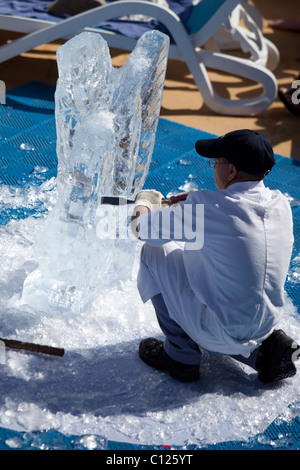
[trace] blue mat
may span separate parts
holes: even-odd
[[[55,176],[57,169],[56,144],[56,133],[54,113],[54,87],[36,82],[32,82],[7,93],[5,105],[0,105],[0,184],[7,185],[12,187],[38,185]],[[207,160],[197,156],[194,150],[194,144],[197,139],[212,136],[207,133],[172,122],[165,119],[159,119],[155,148],[145,187],[158,189],[165,195],[178,190],[179,185],[194,182],[200,188],[214,189],[213,173],[207,164]],[[246,442],[225,442],[214,445],[205,446],[205,450],[267,450],[271,449],[292,450],[300,449],[300,416],[288,422],[275,421],[261,434]],[[294,219],[294,235],[295,239],[292,263],[300,252],[300,162],[292,159],[276,155],[277,164],[265,180],[267,186],[279,189],[290,197]],[[59,449],[72,450],[85,448],[79,436],[66,436],[54,430],[25,433],[0,428],[0,449]],[[0,202],[0,225],[4,225],[13,218],[18,219],[36,215],[44,208],[18,207],[14,209],[8,208]],[[97,443],[97,449],[115,450],[166,449],[166,447],[139,446],[109,441],[99,436]],[[300,314],[300,284],[286,281],[286,290]],[[200,450],[198,446],[190,445],[188,450]]]

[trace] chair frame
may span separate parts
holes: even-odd
[[[40,45],[60,39],[67,40],[83,31],[93,31],[101,34],[110,47],[130,51],[134,50],[137,40],[99,28],[90,27],[101,22],[128,15],[138,14],[153,17],[166,27],[174,39],[175,43],[170,45],[169,52],[169,58],[185,62],[206,105],[212,110],[219,114],[232,115],[247,115],[259,113],[267,109],[272,103],[277,95],[277,80],[268,66],[265,46],[262,60],[258,50],[254,46],[254,42],[249,41],[237,24],[234,28],[233,37],[241,41],[243,50],[251,49],[252,58],[243,58],[221,52],[214,52],[205,49],[205,45],[213,36],[223,23],[233,30],[230,18],[235,9],[239,7],[239,15],[246,14],[252,26],[256,22],[251,19],[245,3],[238,0],[225,0],[200,30],[190,35],[178,16],[171,10],[146,1],[128,0],[122,0],[92,9],[72,17],[56,22],[4,15],[0,15],[0,29],[25,33],[22,37],[0,47],[0,63],[8,60],[32,49]],[[261,85],[263,89],[257,96],[245,99],[233,99],[220,97],[214,89],[208,73],[207,67],[243,78],[249,79]],[[259,37],[261,44],[265,45],[258,25],[255,32]],[[197,15],[197,5],[190,14]],[[268,46],[267,50],[274,50]]]

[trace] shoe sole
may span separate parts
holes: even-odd
[[[274,383],[285,379],[290,378],[296,375],[297,371],[296,367],[292,361],[292,355],[291,351],[286,352],[286,357],[283,357],[282,362],[279,373],[273,376],[271,375],[267,375],[259,374],[259,378],[262,382],[267,383]]]
[[[182,364],[172,364],[172,359],[168,358],[167,360],[151,359],[145,350],[143,346],[143,342],[141,342],[139,349],[139,355],[142,360],[148,365],[158,370],[170,372],[169,373],[172,377],[182,382],[191,382],[199,379],[200,376],[199,369],[195,370],[197,368],[193,365],[194,369],[190,370],[189,369],[190,366],[186,365],[186,370]],[[181,371],[178,371],[178,367],[183,366]]]

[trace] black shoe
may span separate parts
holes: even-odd
[[[259,349],[256,361],[256,367],[258,371],[258,376],[261,381],[265,383],[270,383],[294,376],[296,373],[296,368],[294,364],[300,354],[300,348],[293,339],[288,336],[281,330],[275,330],[262,344]]]
[[[147,364],[157,369],[161,370],[165,370],[169,371],[170,375],[175,378],[183,382],[188,382],[198,380],[200,375],[199,372],[199,365],[191,365],[182,363],[175,360],[168,356],[163,347],[163,342],[154,338],[148,338],[141,341],[139,348],[139,355],[142,360]]]

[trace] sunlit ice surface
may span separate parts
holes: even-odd
[[[39,268],[33,246],[36,235],[56,203],[56,180],[52,179],[41,185],[15,189],[0,185],[0,199],[4,208],[16,211],[24,207],[40,214],[21,219],[14,219],[0,227],[0,259],[2,268],[0,275],[1,337],[11,337],[26,341],[57,346],[65,348],[65,356],[61,358],[33,354],[7,349],[0,365],[1,395],[0,412],[0,426],[26,432],[48,429],[54,429],[65,434],[104,436],[106,439],[137,444],[160,445],[204,445],[232,440],[246,440],[262,432],[275,420],[290,420],[299,414],[299,374],[292,378],[270,386],[260,383],[254,371],[230,358],[217,356],[204,351],[200,372],[200,380],[191,384],[180,383],[167,374],[150,368],[139,359],[137,351],[140,340],[148,336],[161,336],[151,304],[143,305],[137,293],[136,280],[141,244],[130,240],[127,248],[133,261],[124,281],[112,269],[105,286],[95,287],[91,300],[83,301],[76,291],[69,293],[69,304],[50,303],[44,289],[26,292],[28,302],[24,304],[24,281]],[[280,326],[297,341],[300,337],[299,315],[287,296],[284,316]],[[276,445],[287,445],[283,435]]]

